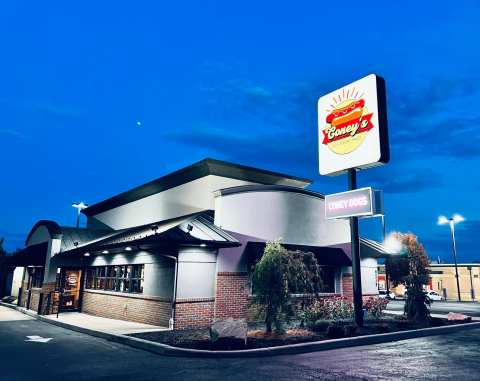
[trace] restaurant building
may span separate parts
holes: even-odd
[[[206,159],[150,182],[92,205],[82,211],[87,219],[86,228],[63,227],[53,221],[41,220],[34,225],[28,235],[25,248],[10,260],[10,268],[22,268],[18,304],[41,314],[50,314],[59,311],[80,311],[92,315],[158,325],[178,329],[209,325],[214,318],[246,318],[250,292],[249,275],[255,262],[260,258],[267,241],[280,239],[287,248],[313,252],[321,266],[324,286],[321,294],[326,297],[337,295],[352,296],[352,277],[349,220],[326,220],[324,216],[324,196],[306,188],[311,185],[311,180],[211,159]],[[361,238],[361,255],[362,287],[364,295],[377,295],[377,257],[382,254],[382,246],[375,242]]]

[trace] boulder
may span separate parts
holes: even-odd
[[[458,321],[467,322],[472,320],[473,319],[469,316],[459,313],[449,312],[447,316],[448,321]]]
[[[229,318],[225,320],[217,320],[213,322],[210,328],[210,336],[213,349],[240,349],[245,347],[247,342],[247,336],[248,326],[245,319],[237,319]]]

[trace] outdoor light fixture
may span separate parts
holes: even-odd
[[[88,207],[88,204],[87,204],[82,201],[78,203],[72,203],[72,207],[76,209],[77,209],[77,214],[76,227],[79,228],[80,222],[80,214],[82,210]]]
[[[132,248],[129,246],[128,245],[125,249],[125,251],[132,251]]]
[[[437,224],[440,225],[444,225],[449,224],[450,228],[452,243],[452,249],[454,258],[455,270],[455,274],[457,286],[458,301],[461,301],[460,288],[458,270],[456,250],[455,231],[455,224],[465,221],[465,218],[459,214],[454,214],[452,217],[448,218],[443,215],[438,217]]]
[[[102,254],[107,254],[110,252],[108,250],[104,250],[103,249]]]
[[[206,245],[207,244],[204,243],[200,244],[200,247],[206,247]]]
[[[84,254],[85,258],[86,257],[90,256],[90,254],[91,253],[87,252],[85,253]]]
[[[395,234],[390,233],[386,238],[383,244],[389,254],[402,254],[404,250],[404,247],[402,243],[397,237]]]

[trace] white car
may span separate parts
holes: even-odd
[[[443,299],[443,297],[441,295],[434,291],[429,291],[426,293],[428,298],[432,301],[442,301]]]
[[[379,290],[379,294],[378,297],[384,299],[388,299],[392,300],[397,298],[396,297],[395,293],[391,292],[391,290],[388,294],[386,290]]]

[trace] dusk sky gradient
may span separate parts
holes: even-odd
[[[75,224],[74,201],[97,202],[202,159],[210,157],[314,179],[313,190],[330,193],[347,189],[347,176],[323,177],[318,174],[316,104],[318,97],[373,72],[386,78],[392,162],[385,167],[359,172],[359,184],[384,189],[387,230],[410,231],[419,236],[431,258],[452,262],[448,227],[435,225],[439,214],[461,213],[468,220],[457,226],[458,254],[460,262],[480,260],[480,178],[479,174],[480,158],[480,7],[473,2],[325,2],[315,1],[169,2],[54,2],[14,1],[1,5],[0,22],[2,45],[0,100],[0,201],[0,234],[8,251],[23,246],[26,235],[37,220],[50,218],[66,226]],[[361,220],[361,235],[380,240],[380,219]]]

